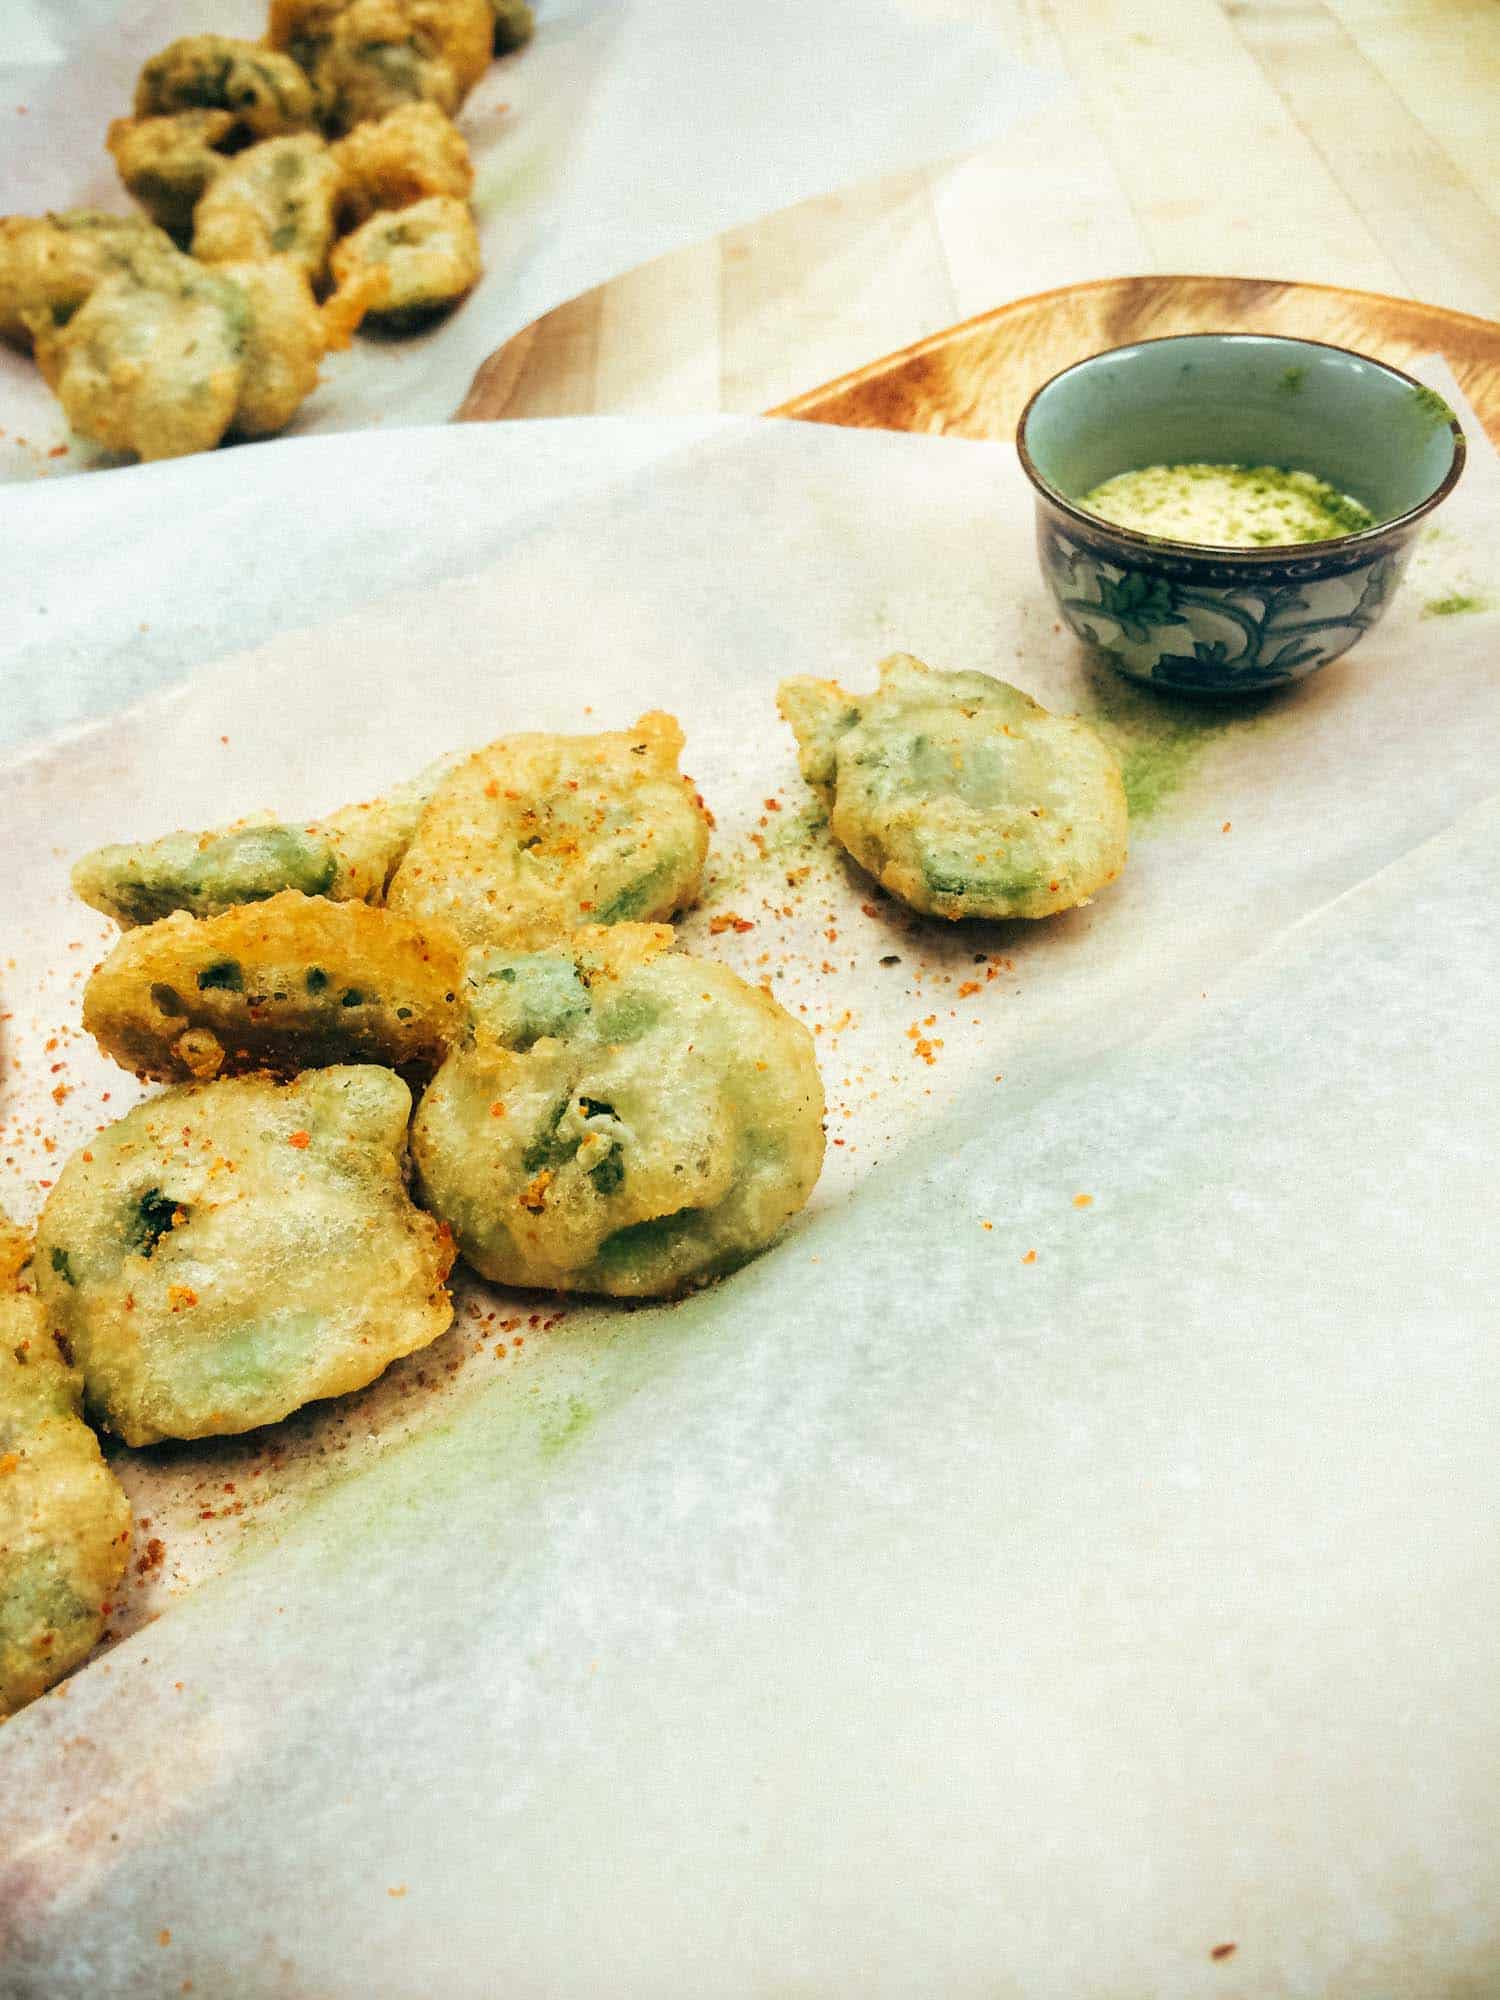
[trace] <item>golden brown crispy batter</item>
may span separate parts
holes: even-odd
[[[216,268],[240,287],[248,314],[241,359],[241,371],[230,428],[235,435],[249,439],[272,435],[283,429],[318,384],[319,364],[327,348],[326,327],[303,270],[279,256],[263,263],[227,264]]]
[[[266,1069],[284,1075],[328,1064],[371,1061],[412,1074],[431,1074],[457,1032],[461,950],[440,924],[413,924],[383,909],[288,892],[202,920],[180,912],[125,935],[87,983],[83,1003],[83,1025],[115,1060],[142,1077],[175,1082]]]
[[[199,34],[179,38],[145,64],[137,81],[133,113],[140,119],[199,110],[227,111],[234,119],[241,143],[311,128],[314,123],[314,98],[309,80],[294,60],[256,43],[216,34]]]
[[[450,115],[458,110],[466,90],[439,40],[416,29],[406,0],[352,0],[328,20],[318,15],[320,31],[306,58],[324,129],[335,134],[345,133],[364,120],[377,119],[407,102],[429,102]],[[310,37],[299,37],[298,46],[309,47]]]
[[[228,161],[198,203],[194,217],[192,255],[209,264],[285,258],[295,263],[314,284],[325,276],[342,186],[340,164],[318,133],[302,133],[265,140]]]
[[[38,1696],[87,1656],[101,1634],[110,1599],[123,1575],[130,1539],[130,1509],[122,1489],[103,1461],[97,1441],[79,1414],[81,1378],[50,1335],[42,1303],[31,1295],[0,1296],[0,1718]]]
[[[466,200],[472,191],[474,171],[469,148],[453,122],[431,103],[403,105],[379,120],[361,123],[332,149],[342,175],[339,203],[342,225],[351,229],[379,211],[395,211],[437,194]]]
[[[36,359],[72,425],[99,445],[152,461],[215,447],[232,423],[240,385],[250,312],[243,291],[224,276],[175,253],[171,262],[144,275],[118,275],[102,282],[66,326],[49,333],[38,326]]]
[[[489,0],[402,0],[414,35],[431,41],[438,48],[455,75],[462,99],[484,75],[492,56],[494,25]]]
[[[293,54],[313,80],[321,122],[332,132],[348,132],[365,120],[380,118],[404,103],[427,102],[452,115],[489,65],[494,25],[487,0],[333,0],[273,0],[268,40]]]
[[[759,1253],[807,1199],[821,1169],[824,1101],[810,1034],[768,995],[719,965],[678,954],[667,927],[630,924],[581,932],[568,944],[541,953],[474,953],[466,977],[471,1026],[423,1097],[411,1139],[425,1201],[452,1226],[463,1254],[483,1274],[501,1283],[632,1296],[660,1296],[723,1274]]]
[[[32,338],[30,320],[56,328],[65,324],[104,279],[127,267],[127,259],[138,265],[144,252],[170,252],[171,240],[142,215],[121,215],[93,209],[79,209],[33,217],[16,215],[0,218],[0,337],[28,346]]]
[[[231,429],[244,436],[261,436],[282,428],[315,384],[325,341],[323,322],[304,275],[288,261],[209,267],[176,252],[159,253],[102,283],[64,328],[37,328],[36,359],[75,429],[111,450],[134,453],[147,461],[213,448]]]
[[[266,42],[269,47],[288,53],[304,71],[310,72],[320,51],[331,37],[336,20],[348,7],[350,0],[270,0]]]
[[[412,916],[446,921],[470,944],[546,945],[583,925],[664,919],[696,899],[707,842],[707,817],[691,783],[676,768],[684,737],[674,717],[654,711],[628,730],[581,736],[528,734],[502,739],[459,764],[439,785],[389,886],[388,906]]]
[[[106,143],[125,187],[161,228],[181,243],[190,239],[196,205],[223,166],[237,126],[232,112],[217,110],[194,110],[158,117],[117,119],[108,126]]]
[[[476,228],[466,203],[447,196],[431,196],[393,213],[377,213],[334,247],[330,261],[336,292],[363,302],[364,314],[391,331],[411,330],[457,302],[474,286],[482,272],[482,257]]]
[[[23,1228],[0,1209],[0,1296],[16,1288],[23,1270],[31,1255],[32,1245],[32,1232]]]
[[[276,1421],[304,1403],[362,1388],[400,1356],[430,1343],[449,1325],[452,1307],[444,1284],[453,1256],[449,1233],[411,1204],[403,1178],[411,1093],[398,1077],[381,1067],[316,1069],[285,1085],[253,1076],[169,1089],[95,1136],[63,1168],[39,1223],[36,1268],[47,1313],[78,1355],[91,1408],[130,1444],[235,1433]]]
[[[72,871],[72,887],[81,900],[125,926],[152,922],[179,909],[204,917],[292,890],[336,900],[383,901],[387,883],[410,842],[421,815],[443,777],[461,758],[445,755],[383,796],[340,808],[323,820],[290,824],[265,813],[210,831],[175,831],[145,843],[106,845],[83,856]]]
[[[801,678],[782,683],[778,705],[797,738],[802,775],[829,801],[831,830],[857,862],[914,909],[946,918],[1041,918],[1085,902],[1122,870],[1127,856],[1128,814],[1118,763],[1099,737],[1081,720],[1051,715],[1021,691],[981,672],[940,672],[905,654],[882,661],[878,690],[857,696],[828,681]]]

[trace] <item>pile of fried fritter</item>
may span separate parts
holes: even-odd
[[[447,1281],[455,1256],[498,1285],[638,1298],[665,1298],[729,1273],[764,1250],[808,1199],[822,1167],[824,1100],[811,1034],[762,987],[676,949],[670,919],[697,900],[712,819],[679,763],[685,739],[673,716],[652,711],[627,729],[583,735],[517,734],[433,765],[383,797],[306,822],[262,818],[92,852],[73,869],[75,891],[123,930],[83,993],[83,1022],[105,1052],[139,1077],[168,1086],[89,1139],[57,1176],[32,1239],[0,1223],[0,1715],[46,1686],[92,1646],[123,1565],[129,1519],[82,1412],[132,1446],[245,1431],[363,1385],[443,1332],[453,1316]],[[1127,826],[1119,766],[1094,732],[982,673],[942,673],[897,655],[868,696],[805,678],[784,683],[780,701],[838,842],[912,908],[948,918],[1044,916],[1087,900],[1124,866]]]
[[[215,448],[225,437],[260,438],[282,430],[315,386],[324,353],[346,346],[361,322],[393,335],[417,330],[462,299],[481,275],[481,252],[469,201],[475,175],[467,144],[452,120],[494,53],[517,49],[533,32],[525,0],[273,0],[264,44],[209,33],[180,38],[143,66],[131,115],[110,125],[106,144],[143,215],[88,210],[0,218],[0,336],[30,348],[75,430],[101,447],[150,461]]]

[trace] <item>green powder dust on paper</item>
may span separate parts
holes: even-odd
[[[569,1396],[561,1412],[550,1415],[540,1434],[540,1449],[543,1457],[552,1457],[564,1451],[586,1431],[594,1420],[594,1412],[582,1398],[576,1394]]]
[[[1422,613],[1424,617],[1453,616],[1485,612],[1489,607],[1485,600],[1475,594],[1453,593],[1436,599],[1428,600],[1423,606]]]
[[[1200,755],[1217,739],[1254,721],[1259,705],[1228,710],[1190,698],[1149,690],[1125,679],[1103,662],[1091,661],[1088,668],[1088,696],[1080,712],[1115,753],[1120,762],[1131,821],[1149,818],[1183,787]]]

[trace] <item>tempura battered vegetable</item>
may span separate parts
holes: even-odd
[[[15,1222],[0,1208],[0,1295],[7,1293],[15,1287],[31,1254],[32,1240],[30,1232]]]
[[[343,225],[352,228],[376,212],[403,209],[429,196],[440,195],[466,200],[473,188],[474,172],[468,145],[451,120],[430,103],[403,105],[380,119],[358,125],[331,149],[342,177],[339,204]]]
[[[171,251],[170,239],[143,216],[79,209],[34,217],[17,215],[0,218],[0,337],[30,345],[32,319],[54,328],[65,325],[101,281],[123,269],[138,268],[144,253]]]
[[[457,766],[438,787],[388,888],[388,906],[416,918],[439,917],[470,944],[544,945],[582,925],[665,918],[695,900],[707,844],[706,817],[690,782],[676,769],[684,738],[674,717],[653,711],[627,731],[580,736],[526,734],[499,740]]]
[[[316,82],[325,119],[346,131],[363,118],[382,116],[401,102],[429,101],[453,112],[487,67],[492,41],[488,0],[384,0],[271,0],[267,41],[272,47],[287,51]],[[340,97],[340,79],[352,82],[351,94]],[[373,73],[360,78],[361,64]]]
[[[1111,752],[1084,722],[1051,715],[1022,692],[981,672],[939,672],[904,654],[882,661],[878,691],[859,697],[829,682],[799,677],[781,684],[778,705],[797,738],[802,775],[829,801],[832,832],[859,864],[915,909],[948,918],[1043,917],[1084,902],[1121,872],[1127,853],[1127,812],[1120,770]]]
[[[353,0],[332,9],[315,0],[313,5],[273,5],[269,38],[294,53],[312,78],[321,122],[331,133],[345,133],[364,120],[377,119],[405,103],[427,102],[452,115],[487,66],[492,42],[488,0]]]
[[[264,435],[283,426],[315,383],[325,330],[303,276],[288,263],[208,268],[176,252],[155,254],[100,284],[66,326],[53,332],[37,331],[37,361],[76,429],[111,450],[135,452],[145,461],[213,448],[231,428],[244,436]]]
[[[286,52],[306,72],[311,73],[319,54],[330,40],[336,20],[348,7],[350,0],[270,0],[266,42],[269,47]]]
[[[455,75],[462,99],[486,73],[492,54],[493,27],[488,0],[400,0],[413,36],[436,47]]]
[[[196,110],[158,117],[113,120],[108,129],[106,143],[125,187],[161,228],[181,243],[190,239],[196,205],[224,165],[237,129],[233,113],[220,110]]]
[[[365,314],[388,331],[411,331],[458,301],[474,286],[482,272],[481,248],[472,216],[465,203],[450,196],[431,196],[393,213],[376,213],[335,246],[330,262],[337,293],[360,299]]]
[[[335,231],[335,211],[343,181],[339,164],[319,134],[303,133],[266,140],[229,160],[196,206],[192,251],[201,261],[216,263],[284,257],[293,260],[314,283],[323,276]]]
[[[320,362],[328,345],[327,330],[302,270],[282,258],[261,263],[227,264],[215,267],[240,287],[248,315],[241,357],[241,370],[230,428],[234,434],[247,439],[273,435],[283,429],[318,383]]]
[[[444,756],[382,798],[343,807],[321,822],[285,823],[263,815],[207,832],[175,831],[143,845],[107,845],[85,855],[72,870],[72,887],[81,900],[125,926],[152,923],[178,909],[206,917],[291,890],[337,900],[382,901],[390,876],[408,847],[424,808],[456,759]]]
[[[445,1280],[453,1256],[447,1232],[411,1205],[402,1179],[410,1094],[398,1077],[374,1066],[318,1069],[285,1086],[257,1076],[169,1089],[95,1136],[64,1168],[41,1216],[35,1264],[50,1324],[65,1334],[81,1364],[89,1406],[129,1444],[241,1432],[279,1419],[306,1402],[358,1390],[396,1359],[435,1340],[452,1318]]]
[[[809,1033],[770,997],[723,967],[674,952],[669,928],[634,924],[580,932],[568,948],[535,954],[474,953],[466,979],[471,1026],[428,1090],[413,1125],[412,1146],[425,1201],[452,1226],[464,1256],[484,1275],[501,1283],[626,1296],[660,1296],[732,1271],[762,1250],[807,1199],[822,1167],[824,1098]]]
[[[215,34],[196,34],[178,39],[147,62],[139,74],[133,107],[137,119],[201,110],[226,112],[234,119],[239,144],[311,128],[315,122],[313,92],[307,77],[293,59],[252,42]]]
[[[521,47],[533,37],[535,24],[533,9],[527,0],[489,0],[493,17],[493,50],[498,55],[507,54]]]
[[[243,291],[224,276],[177,255],[170,265],[143,280],[121,274],[102,283],[64,328],[49,336],[38,330],[37,360],[72,426],[107,449],[159,460],[214,447],[232,424],[238,395],[250,312]]]
[[[0,1295],[0,1718],[38,1696],[86,1657],[101,1635],[110,1600],[123,1574],[129,1548],[130,1512],[124,1492],[102,1458],[97,1441],[79,1414],[81,1379],[50,1334],[42,1306],[34,1295]]]
[[[199,1081],[261,1068],[289,1075],[310,1067],[369,1061],[416,1074],[431,1074],[458,1030],[459,943],[435,923],[419,927],[382,909],[286,893],[203,920],[180,912],[126,935],[88,981],[83,1000],[83,1025],[118,1063],[144,1078]]]

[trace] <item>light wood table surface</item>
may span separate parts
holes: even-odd
[[[1392,293],[1500,319],[1500,0],[986,0],[1013,56],[1066,79],[1046,106],[977,154],[817,199],[643,267],[549,314],[487,366],[487,415],[758,412],[956,321],[1034,292],[1101,276],[1172,271],[1298,279]],[[946,0],[912,0],[940,17]]]

